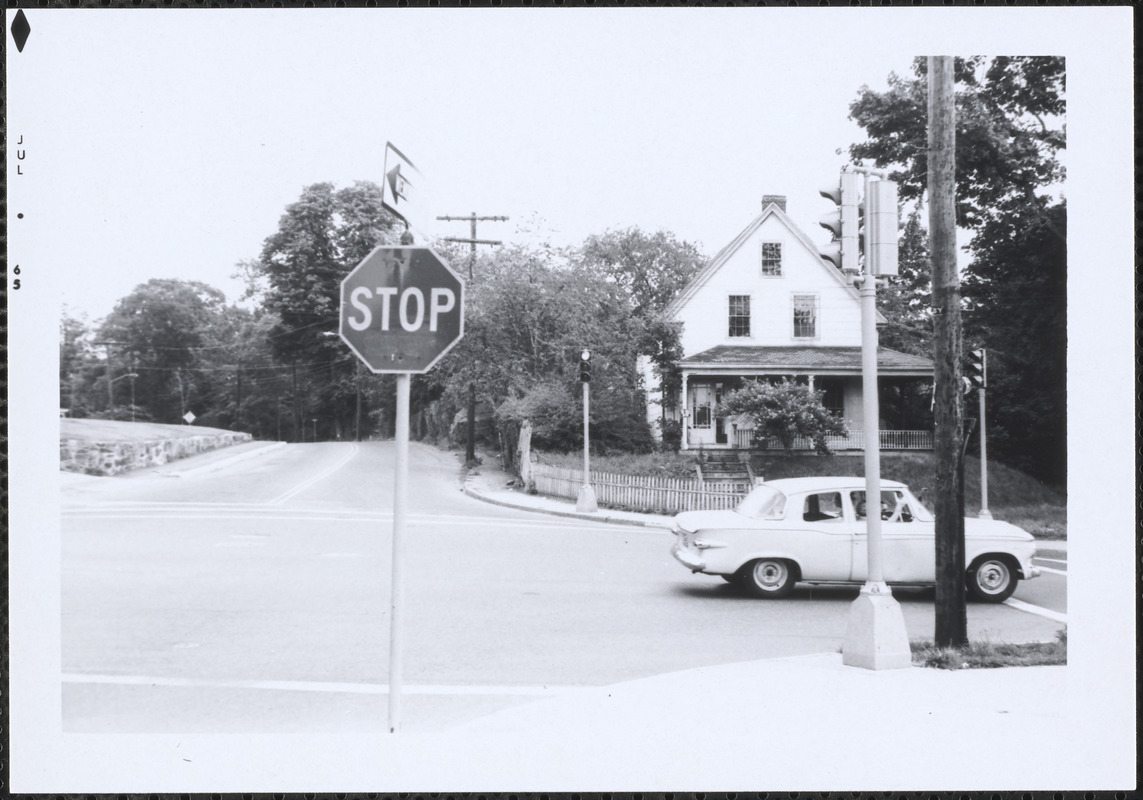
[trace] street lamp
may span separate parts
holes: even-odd
[[[581,354],[581,358],[579,366],[580,378],[583,388],[583,419],[584,441],[584,468],[583,483],[577,499],[576,510],[583,512],[596,512],[598,507],[594,490],[590,483],[589,430],[589,388],[591,377],[591,355],[588,349],[584,349]]]

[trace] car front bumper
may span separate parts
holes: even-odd
[[[680,545],[677,541],[672,547],[671,552],[672,556],[683,565],[693,572],[700,572],[704,571],[706,567],[706,563],[695,551]]]

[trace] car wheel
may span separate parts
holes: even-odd
[[[979,557],[969,568],[966,573],[967,586],[970,597],[981,602],[1001,603],[1012,595],[1018,583],[1018,578],[1008,559],[995,555]]]
[[[767,598],[779,598],[787,596],[794,589],[795,579],[791,563],[782,559],[767,559],[754,560],[743,567],[739,574],[743,586],[753,596]]]

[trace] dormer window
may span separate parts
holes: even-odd
[[[778,277],[782,275],[782,244],[778,242],[763,242],[761,245],[761,275],[769,277]]]

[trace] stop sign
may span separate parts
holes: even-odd
[[[430,247],[382,246],[373,250],[342,282],[339,332],[342,339],[374,373],[425,373],[463,336],[463,281]]]

